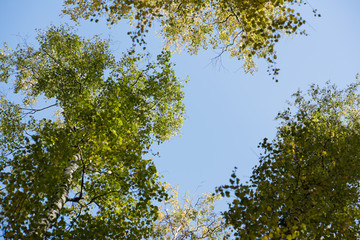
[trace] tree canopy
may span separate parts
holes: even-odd
[[[196,200],[192,200],[189,196],[186,196],[182,199],[183,203],[179,200],[177,188],[172,188],[169,183],[164,187],[166,187],[169,198],[163,202],[159,210],[159,218],[154,223],[154,230],[150,239],[169,240],[183,240],[188,239],[195,240],[206,239],[210,240],[227,239],[231,236],[231,230],[225,223],[223,219],[215,210],[215,202],[221,198],[220,194],[206,193]]]
[[[157,171],[152,159],[147,159],[144,155],[149,152],[152,142],[160,143],[177,134],[182,123],[184,110],[182,86],[183,82],[176,77],[169,61],[170,55],[168,51],[158,55],[156,62],[150,62],[147,56],[135,55],[131,50],[118,60],[109,52],[109,42],[96,37],[89,39],[78,36],[73,30],[66,27],[51,27],[45,31],[40,31],[37,39],[39,47],[19,46],[13,51],[5,47],[0,53],[0,81],[13,89],[18,94],[17,98],[23,97],[22,101],[12,101],[13,97],[2,95],[0,103],[0,228],[5,239],[139,239],[148,235],[158,214],[155,200],[161,201],[167,193],[159,180]],[[52,108],[57,109],[59,114],[56,118],[42,112]],[[46,104],[45,99],[48,105],[36,108],[35,101]]]
[[[248,183],[241,183],[235,172],[231,175],[230,184],[222,186],[217,190],[223,195],[234,198],[224,216],[228,223],[235,227],[237,239],[357,239],[360,230],[359,221],[360,216],[359,193],[360,171],[359,166],[360,116],[360,95],[358,91],[360,82],[358,81],[342,91],[335,86],[328,83],[323,89],[313,84],[305,97],[300,91],[294,94],[295,100],[289,108],[278,115],[277,119],[282,121],[274,140],[269,142],[266,137],[260,146],[265,152],[261,155],[259,165],[254,168]]]
[[[219,56],[225,52],[231,56],[243,61],[244,72],[252,72],[256,69],[255,58],[265,59],[269,64],[270,74],[277,75],[279,70],[274,64],[277,58],[275,47],[280,38],[286,35],[301,34],[306,32],[301,28],[305,21],[297,10],[297,6],[307,5],[305,0],[241,0],[206,0],[202,1],[194,0],[157,0],[135,1],[79,0],[64,0],[64,8],[63,13],[69,15],[72,20],[88,19],[97,21],[100,17],[105,16],[108,22],[112,24],[124,19],[130,22],[137,29],[129,33],[133,41],[141,44],[145,43],[144,37],[152,25],[160,24],[160,34],[166,42],[166,46],[178,50],[185,49],[191,54],[196,54],[201,48],[206,49],[210,47],[219,51]],[[314,15],[319,16],[314,9]]]

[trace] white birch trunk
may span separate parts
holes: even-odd
[[[61,194],[59,198],[52,203],[50,205],[46,212],[46,216],[39,220],[39,226],[31,230],[29,236],[31,239],[35,238],[43,238],[44,233],[47,232],[53,222],[59,217],[60,213],[66,202],[69,193],[71,182],[72,184],[73,173],[79,168],[78,162],[81,156],[76,154],[70,162],[70,166],[66,167],[64,171],[63,177],[63,181],[60,186],[58,190]]]

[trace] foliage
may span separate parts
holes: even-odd
[[[301,0],[241,0],[205,0],[201,1],[195,0],[156,0],[136,1],[92,0],[65,0],[63,13],[70,15],[71,19],[77,21],[82,18],[98,21],[98,17],[105,16],[108,22],[113,24],[124,18],[136,27],[135,31],[129,33],[134,41],[141,44],[145,43],[144,38],[150,27],[155,23],[159,23],[161,28],[160,34],[165,40],[167,46],[179,50],[183,47],[191,54],[196,54],[201,48],[206,49],[210,46],[214,49],[220,50],[220,55],[226,52],[244,62],[244,72],[253,72],[256,68],[254,58],[264,58],[268,63],[272,74],[277,75],[279,69],[275,67],[276,52],[274,47],[283,35],[304,34],[304,30],[299,30],[305,22],[299,12],[295,11],[296,6],[305,5],[307,1]],[[314,9],[314,15],[319,16]]]
[[[3,49],[0,56],[0,81],[14,88],[14,93],[22,93],[22,102],[11,101],[11,97],[2,96],[0,105],[0,227],[5,239],[137,239],[147,236],[157,215],[157,206],[152,202],[156,200],[161,201],[166,195],[152,160],[143,158],[154,142],[160,143],[177,133],[182,123],[184,110],[182,84],[176,77],[169,61],[170,53],[164,52],[157,57],[157,62],[141,63],[147,60],[146,56],[136,55],[130,51],[117,62],[109,50],[108,42],[97,38],[85,39],[75,34],[73,30],[66,27],[50,27],[46,32],[39,32],[38,38],[39,48],[18,46],[17,50]],[[42,117],[36,114],[50,108],[58,108],[60,113],[57,119]],[[40,109],[33,106],[35,100],[44,98],[53,103]]]
[[[235,228],[237,239],[358,239],[360,230],[359,221],[360,216],[359,193],[360,171],[359,167],[360,121],[360,95],[358,91],[360,83],[359,80],[344,90],[340,90],[335,86],[328,83],[323,89],[313,84],[305,97],[300,91],[294,94],[295,102],[287,109],[276,117],[282,121],[277,133],[277,137],[270,143],[265,139],[259,146],[265,150],[260,159],[260,164],[253,169],[253,173],[248,183],[242,184],[235,171],[231,176],[230,184],[218,188],[218,192],[227,197],[233,192],[234,198],[225,214],[225,220]]]
[[[193,202],[189,197],[185,197],[183,206],[179,201],[177,188],[173,188],[169,185],[166,186],[169,197],[160,208],[159,213],[159,217],[154,224],[154,231],[150,239],[159,239],[163,240],[170,239],[174,240],[193,239],[191,240],[200,239],[223,239],[227,238],[231,235],[230,228],[226,227],[222,217],[216,214],[214,208],[215,202],[221,198],[221,196],[208,193],[202,194],[204,195],[195,202]]]

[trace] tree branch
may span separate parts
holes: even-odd
[[[31,111],[28,113],[32,114],[37,112],[42,111],[47,109],[58,105],[56,102],[55,104],[53,104],[49,106],[39,109],[29,108],[19,108],[22,110]]]

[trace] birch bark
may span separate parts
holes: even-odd
[[[51,203],[49,208],[47,209],[46,214],[43,218],[41,218],[39,222],[40,224],[31,230],[29,235],[30,239],[37,238],[43,238],[45,232],[47,232],[51,225],[58,217],[60,213],[66,202],[70,190],[71,182],[72,184],[73,173],[79,168],[78,162],[80,159],[80,155],[78,154],[73,157],[74,158],[70,161],[70,165],[64,169],[63,181],[59,187],[58,193],[61,193],[58,199]]]

